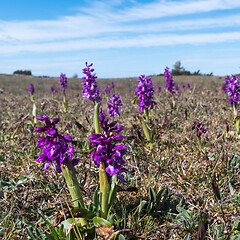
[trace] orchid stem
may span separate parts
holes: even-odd
[[[149,146],[152,151],[153,146],[152,143],[152,139],[151,139],[149,131],[144,120],[144,119],[141,120],[142,124],[143,130],[148,142],[149,142]]]
[[[100,162],[99,171],[100,190],[102,198],[101,199],[101,217],[105,219],[107,219],[108,211],[108,207],[109,189],[109,184],[107,174],[105,170],[105,166],[103,162]],[[96,102],[95,105],[94,117],[94,121],[95,133],[100,133],[99,116],[99,110],[100,104]]]
[[[75,173],[75,170],[71,162],[70,161],[66,164],[62,164],[61,166],[62,172],[69,190],[71,196],[75,207],[79,207],[84,208],[84,203],[80,187]],[[82,226],[87,224],[83,218],[80,218],[80,222]]]

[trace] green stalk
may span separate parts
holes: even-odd
[[[149,116],[149,112],[146,108],[144,111],[146,119],[146,123],[150,123]]]
[[[84,203],[80,187],[75,173],[75,170],[71,162],[69,160],[68,164],[65,164],[61,165],[62,172],[69,190],[71,196],[75,207],[79,207],[84,208]],[[83,218],[80,218],[80,222],[82,226],[87,224]]]
[[[100,132],[99,117],[99,111],[100,103],[95,102],[97,103],[95,103],[94,112],[94,125],[95,133],[100,133],[101,131]]]
[[[175,108],[175,104],[174,95],[172,93],[172,106],[171,110],[174,110]]]
[[[99,171],[100,190],[101,198],[101,217],[105,219],[107,219],[108,211],[108,207],[109,189],[109,184],[106,171],[105,170],[105,166],[103,162],[100,162]],[[99,116],[99,111],[100,103],[95,102],[94,121],[95,133],[100,133]]]
[[[34,124],[37,124],[38,122],[36,116],[37,118],[37,110],[35,102],[33,102],[33,109],[32,113],[34,121]]]
[[[144,120],[145,119],[141,119],[143,130],[148,142],[149,142],[150,149],[154,148],[153,147],[152,143],[152,139],[151,139],[149,131]]]
[[[67,113],[68,106],[68,102],[66,100],[65,91],[64,94],[62,104],[64,109],[64,113]]]
[[[103,162],[100,162],[99,173],[100,187],[101,197],[102,195],[101,202],[101,217],[105,219],[107,219],[108,211],[108,207],[109,189],[109,184],[106,171],[105,172],[105,167]]]

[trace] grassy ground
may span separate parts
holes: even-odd
[[[206,230],[205,239],[240,239],[240,227],[238,223],[240,212],[239,136],[234,127],[232,109],[221,91],[221,87],[224,81],[224,77],[204,76],[177,76],[173,78],[179,85],[182,94],[175,97],[176,106],[171,109],[172,98],[164,90],[164,77],[152,76],[155,90],[160,83],[162,89],[161,93],[154,92],[157,104],[151,112],[151,122],[148,126],[154,137],[154,148],[150,150],[138,118],[139,112],[134,101],[135,97],[134,92],[137,85],[137,78],[117,79],[99,79],[98,84],[101,92],[104,86],[110,87],[111,81],[115,83],[115,93],[120,94],[123,104],[118,122],[124,126],[125,144],[129,146],[129,152],[126,158],[128,172],[125,176],[127,184],[119,182],[117,198],[114,204],[114,230],[120,230],[125,239],[182,239],[190,234],[190,239],[197,239],[202,219],[205,224]],[[36,147],[39,134],[34,132],[35,127],[32,121],[32,105],[28,91],[29,84],[33,82],[35,89],[35,99],[39,115],[46,115],[60,118],[59,128],[62,134],[73,136],[74,156],[82,159],[77,169],[79,181],[83,192],[85,202],[89,204],[98,185],[98,171],[90,160],[89,151],[90,147],[87,137],[93,130],[92,124],[93,105],[81,96],[81,79],[69,79],[69,86],[66,92],[69,103],[69,110],[67,114],[63,113],[61,101],[62,97],[57,78],[39,78],[31,76],[0,75],[0,88],[5,89],[0,95],[0,173],[1,177],[0,188],[0,239],[27,239],[29,229],[37,234],[39,230],[45,239],[50,230],[43,217],[53,223],[60,208],[67,203],[72,204],[62,175],[55,172],[54,167],[44,173],[42,164],[35,161],[36,157],[40,152]],[[196,134],[195,126],[197,121],[203,122],[207,130],[206,137],[200,141]],[[49,90],[51,86],[58,89],[58,94],[52,95]],[[182,82],[190,82],[190,89],[180,87]],[[103,96],[102,104],[105,109],[108,96]]]

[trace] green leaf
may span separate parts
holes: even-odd
[[[162,194],[165,189],[166,188],[161,189],[157,194],[156,198],[156,202],[159,203],[162,196]]]
[[[229,239],[234,240],[239,240],[240,238],[240,234],[236,235],[234,235]]]
[[[33,108],[32,115],[35,117],[37,117],[37,110],[36,105],[37,104],[33,103]]]
[[[99,199],[98,188],[94,193],[93,199],[93,203],[96,209],[96,212],[98,212],[99,206]]]
[[[52,233],[52,237],[53,236],[55,240],[60,240],[58,235],[55,229],[52,225],[49,225],[50,229]]]
[[[229,183],[230,194],[233,195],[234,195],[234,190],[230,182]]]
[[[118,237],[118,240],[125,240],[125,238],[121,233]]]
[[[51,234],[50,236],[50,234],[46,232],[45,235],[46,235],[46,239],[49,240],[54,240],[54,238],[53,238]]]
[[[84,208],[79,207],[75,207],[71,209],[72,213],[79,213],[81,214],[77,217],[81,218],[79,217],[86,218],[90,218],[90,219],[94,217],[95,215],[94,213]]]
[[[38,239],[37,236],[35,236],[33,232],[28,228],[27,227],[27,231],[28,235],[32,238],[30,239],[37,240]]]
[[[103,225],[107,227],[111,227],[112,225],[110,222],[103,218],[99,217],[94,217],[93,219],[93,223],[95,227],[98,227]]]
[[[178,212],[184,214],[182,215],[188,219],[192,218],[191,217],[188,212],[188,211],[181,207],[177,207],[177,210]]]
[[[62,237],[60,238],[64,237],[63,228],[64,227],[62,223],[61,226],[59,228],[59,237]]]
[[[239,222],[239,218],[237,218],[234,223],[232,227],[232,231],[233,231],[238,228]]]
[[[149,194],[150,200],[151,202],[155,202],[156,200],[156,196],[154,191],[151,186],[150,188],[149,186]]]
[[[111,187],[109,195],[108,206],[109,204],[109,210],[112,205],[116,197],[117,189],[117,185],[116,184],[112,184]]]
[[[139,205],[139,212],[140,214],[143,208],[147,203],[147,201],[143,200],[142,200]]]
[[[183,240],[189,240],[190,238],[190,233],[188,233],[184,238]]]
[[[43,234],[41,232],[39,228],[36,228],[36,232],[38,236],[38,239],[42,238],[40,239],[45,240],[45,238]]]

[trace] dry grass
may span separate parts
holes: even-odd
[[[129,180],[127,184],[119,183],[120,188],[126,189],[133,186],[138,191],[120,191],[117,196],[115,209],[118,220],[114,228],[121,230],[126,239],[183,239],[187,233],[191,233],[191,239],[197,239],[201,209],[208,214],[208,231],[205,239],[229,239],[234,233],[230,231],[240,213],[239,154],[239,138],[234,129],[231,106],[224,98],[220,88],[225,78],[221,77],[191,76],[178,76],[173,79],[178,83],[182,93],[175,98],[177,108],[170,110],[171,98],[162,90],[161,94],[155,93],[157,104],[155,109],[151,111],[151,123],[149,127],[154,134],[155,142],[154,149],[150,151],[139,122],[137,106],[132,103],[135,97],[134,92],[137,85],[136,78],[116,79],[99,79],[98,84],[101,92],[104,86],[110,86],[111,82],[115,82],[115,92],[121,95],[123,105],[119,119],[119,123],[124,125],[125,142],[129,147],[129,153],[126,160],[129,171],[125,177]],[[79,172],[79,178],[86,203],[90,202],[97,185],[97,171],[94,165],[89,161],[89,142],[86,142],[87,137],[93,130],[91,123],[92,119],[93,105],[81,97],[81,79],[69,79],[69,87],[67,91],[67,98],[69,102],[69,114],[63,114],[61,103],[62,98],[57,78],[40,78],[29,76],[0,75],[0,88],[4,88],[4,92],[0,94],[1,109],[0,122],[0,172],[1,176],[0,203],[0,233],[3,239],[27,239],[26,228],[34,229],[36,225],[42,232],[49,231],[42,222],[37,210],[41,210],[44,216],[54,218],[57,208],[70,199],[62,176],[50,170],[43,174],[43,166],[35,161],[35,156],[39,151],[36,146],[39,135],[35,133],[31,115],[32,105],[28,92],[29,83],[33,83],[36,91],[35,98],[38,110],[38,115],[47,115],[60,118],[59,126],[62,133],[68,134],[74,137],[75,156],[83,159],[78,168]],[[146,207],[139,213],[139,204],[143,199],[150,203],[149,192],[150,186],[156,193],[165,188],[159,202],[154,202],[150,211]],[[203,122],[207,129],[205,141],[201,146],[194,130],[195,121]],[[189,221],[189,225],[185,224],[183,216],[176,208],[177,204],[188,210],[192,217]],[[224,229],[223,235],[227,238],[217,238],[214,234],[214,226],[219,227],[221,224]],[[152,76],[155,87],[160,84],[164,89],[164,77]],[[182,82],[190,82],[192,88],[184,90],[180,87]],[[51,95],[49,89],[52,85],[60,91],[55,96]],[[107,96],[103,96],[102,105],[106,106]],[[217,187],[220,193],[221,200],[217,199]],[[83,126],[79,130],[77,122]],[[28,213],[27,208],[34,210]],[[16,184],[21,179],[22,183]]]

